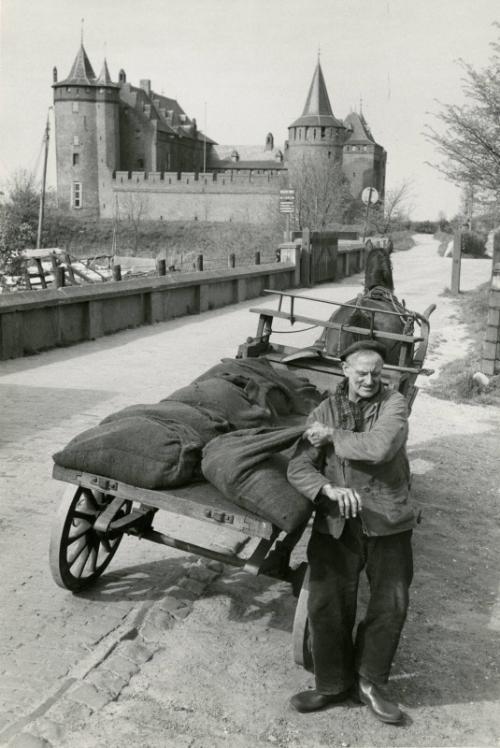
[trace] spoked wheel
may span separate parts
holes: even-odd
[[[95,522],[107,507],[114,497],[82,487],[68,486],[65,492],[57,513],[52,530],[50,542],[50,569],[56,584],[74,592],[79,591],[93,584],[110,563],[122,539],[122,533],[108,538],[94,529]],[[117,512],[114,519],[120,519],[130,513],[133,503],[127,500]]]
[[[306,571],[297,603],[294,619],[292,639],[293,637],[293,650],[294,662],[313,674],[314,668],[312,656],[310,633],[308,621],[308,611],[309,583],[310,571],[308,566]]]

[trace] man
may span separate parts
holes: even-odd
[[[341,357],[345,378],[332,395],[311,413],[304,436],[289,464],[288,477],[290,483],[314,503],[316,512],[308,550],[310,573],[308,615],[316,688],[292,696],[291,703],[300,712],[310,712],[345,700],[354,692],[382,722],[397,724],[404,716],[398,706],[388,701],[380,687],[386,684],[407,613],[410,586],[413,572],[411,542],[412,529],[416,523],[415,511],[409,502],[409,468],[405,448],[408,432],[408,417],[406,399],[400,393],[384,388],[381,379],[385,348],[375,341],[367,339],[350,345]],[[370,597],[364,620],[359,625],[353,641],[359,576],[364,567],[369,581]]]

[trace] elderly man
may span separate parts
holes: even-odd
[[[387,699],[380,687],[386,684],[405,620],[413,571],[411,541],[412,528],[416,525],[416,514],[409,501],[409,468],[405,447],[408,431],[407,403],[402,395],[383,386],[381,379],[385,348],[375,341],[367,339],[350,345],[342,356],[345,379],[328,399],[322,402],[309,416],[308,427],[289,464],[288,477],[290,483],[312,501],[316,510],[308,551],[310,574],[308,614],[316,688],[292,696],[291,703],[298,711],[309,712],[346,700],[353,692],[381,721],[396,724],[404,718],[401,710]],[[365,616],[354,634],[359,576],[364,567],[369,582],[370,596]]]

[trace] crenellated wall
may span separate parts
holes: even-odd
[[[279,207],[279,190],[282,184],[280,175],[249,172],[223,172],[215,173],[175,172],[117,171],[106,187],[107,197],[101,201],[101,216],[110,218],[114,216],[116,209],[124,215],[134,202],[136,209],[140,207],[144,216],[153,220],[241,221],[251,223],[267,222],[277,215]]]

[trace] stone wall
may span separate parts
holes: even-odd
[[[252,223],[270,222],[278,216],[279,202],[280,177],[266,174],[251,174],[245,171],[241,174],[174,172],[117,171],[114,177],[105,186],[106,196],[101,202],[101,216],[112,219],[117,208],[124,215],[133,203],[142,208],[144,216],[152,220],[177,220],[230,221]]]

